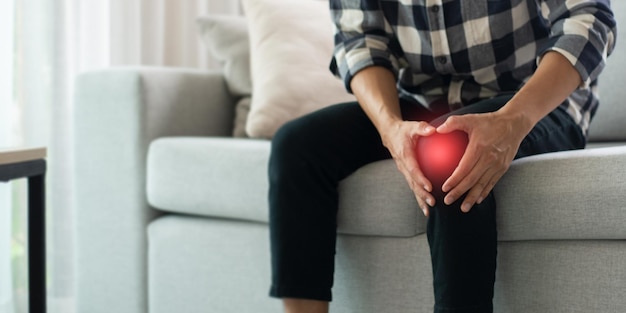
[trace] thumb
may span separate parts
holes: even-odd
[[[419,122],[419,126],[415,128],[415,130],[414,134],[420,136],[427,136],[431,135],[436,132],[436,128],[426,122]]]
[[[467,132],[468,128],[468,116],[455,115],[447,118],[445,122],[439,126],[436,130],[437,132],[443,134],[450,133],[454,131],[459,130]]]

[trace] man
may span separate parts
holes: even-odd
[[[425,215],[429,215],[427,232],[433,265],[435,312],[491,312],[496,262],[495,202],[491,191],[514,159],[540,153],[583,148],[589,123],[597,107],[596,80],[614,45],[616,27],[608,0],[330,0],[330,8],[337,27],[335,52],[331,70],[344,80],[347,89],[357,97],[358,102],[335,105],[288,123],[274,136],[270,164],[270,209],[273,279],[270,295],[282,298],[287,312],[327,312],[331,294],[336,233],[337,183],[365,164],[392,157],[405,177]],[[433,136],[445,136],[460,131],[466,133],[469,142],[453,173],[438,185],[432,184],[438,177],[427,177],[417,160],[428,156],[428,151],[416,150],[416,144]]]

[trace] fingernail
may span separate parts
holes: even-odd
[[[454,198],[449,196],[450,197],[446,197],[444,201],[445,204],[448,205],[452,205],[450,204],[454,203],[455,199]]]
[[[435,130],[436,129],[432,126],[427,126],[425,130],[426,132],[430,132]]]
[[[471,207],[472,206],[468,203],[466,203],[462,205],[461,209],[463,212],[467,212],[466,213],[470,211]]]
[[[433,200],[429,198],[429,199],[426,200],[426,201],[431,207],[434,206],[434,202]]]
[[[477,201],[477,204],[481,204],[484,199],[481,197],[479,197]]]
[[[429,191],[427,192],[431,192],[430,188],[426,185],[424,185],[424,190]]]

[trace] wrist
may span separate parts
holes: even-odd
[[[382,139],[384,144],[386,145],[390,138],[396,136],[402,126],[402,121],[403,120],[399,119],[390,118],[383,121],[379,121],[378,125],[376,127]]]
[[[521,132],[524,136],[528,134],[541,118],[536,115],[538,114],[533,114],[520,105],[512,100],[500,109],[493,114],[499,118],[509,121],[516,131]]]

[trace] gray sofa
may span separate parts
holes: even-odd
[[[102,313],[237,312],[281,312],[280,302],[267,297],[270,276],[267,216],[267,165],[270,142],[266,140],[231,138],[236,98],[229,93],[222,72],[169,68],[119,68],[86,73],[78,77],[76,85],[76,168],[77,278],[78,312]],[[626,45],[618,45],[601,79],[602,105],[592,126],[587,149],[529,157],[515,161],[495,190],[498,207],[497,219],[499,235],[495,312],[626,312],[626,83]],[[404,180],[391,159],[365,166],[341,183],[336,275],[331,312],[389,313],[432,312],[433,302],[430,257],[425,234],[425,220]],[[626,1],[612,1],[619,19],[626,22]]]

